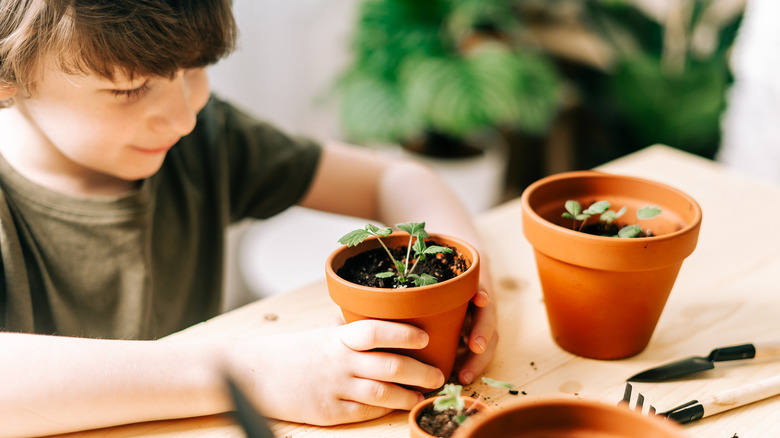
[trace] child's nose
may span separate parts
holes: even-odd
[[[159,111],[153,119],[155,129],[161,131],[168,131],[165,133],[173,133],[179,136],[183,136],[190,133],[195,128],[197,111],[192,100],[193,96],[189,83],[184,78],[182,72],[179,72],[171,82],[167,84],[166,91],[164,98],[160,100],[160,106]]]

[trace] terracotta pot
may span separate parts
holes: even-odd
[[[552,175],[530,185],[523,193],[521,199],[524,234],[533,247],[552,335],[557,345],[572,353],[593,359],[618,359],[638,354],[647,346],[684,260],[696,247],[702,216],[701,209],[694,199],[677,189],[649,180],[589,171],[579,171]],[[625,206],[629,209],[621,219],[653,230],[654,237],[636,238],[619,238],[590,235],[571,229],[571,220],[562,218],[565,200],[578,200],[585,208],[595,201],[608,200],[615,211]],[[657,205],[663,210],[662,214],[652,219],[636,222],[636,210],[647,205]]]
[[[408,419],[411,438],[433,438],[433,436],[421,429],[417,421],[423,410],[432,405],[437,397],[431,397],[415,405],[409,413]],[[482,401],[471,397],[463,396],[465,404],[465,408],[469,409],[472,405],[476,403],[475,409],[482,415],[494,409]],[[469,417],[469,419],[464,425],[475,420],[479,417],[475,415]]]
[[[626,407],[611,405],[593,401],[557,398],[542,398],[525,400],[489,412],[463,424],[454,434],[452,438],[535,438],[546,437],[567,438],[585,437],[624,438],[684,438],[683,429],[673,421],[661,417],[644,415]]]
[[[341,246],[330,255],[326,263],[326,276],[329,293],[333,301],[340,306],[346,322],[367,319],[380,319],[407,323],[423,329],[429,336],[429,344],[422,350],[395,350],[396,353],[403,354],[437,367],[448,377],[452,371],[460,338],[461,330],[470,300],[477,293],[479,281],[480,258],[474,247],[459,239],[447,236],[431,234],[431,238],[425,241],[434,240],[440,244],[455,247],[470,263],[469,268],[463,273],[454,278],[431,285],[401,289],[368,287],[349,282],[335,274],[347,259],[359,253],[380,247],[379,242],[373,237],[354,247]],[[383,240],[388,247],[406,246],[409,238],[407,233],[397,232]]]

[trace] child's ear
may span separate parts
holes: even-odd
[[[0,100],[4,100],[9,99],[15,96],[17,92],[17,87],[11,85],[5,84],[0,83]]]

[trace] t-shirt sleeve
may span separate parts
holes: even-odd
[[[246,217],[268,218],[299,202],[311,184],[321,155],[321,146],[310,139],[288,135],[273,127],[212,96],[211,100],[200,114],[198,124],[202,124],[207,138],[213,143],[209,166],[213,168],[229,202],[230,221],[236,221]]]

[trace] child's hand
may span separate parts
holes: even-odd
[[[424,397],[418,392],[403,388],[400,384],[434,389],[443,385],[445,380],[440,370],[408,357],[389,353],[366,351],[376,348],[395,348],[418,349],[428,344],[428,335],[421,330],[409,325],[384,321],[367,320],[334,327],[317,329],[304,332],[238,340],[234,345],[232,371],[247,388],[247,392],[252,394],[261,413],[268,417],[309,424],[326,425],[360,421],[380,417],[395,409],[409,409]]]
[[[468,349],[468,354],[458,372],[458,378],[461,383],[468,385],[485,370],[494,355],[499,336],[496,330],[497,320],[497,313],[495,305],[495,300],[491,293],[492,289],[489,280],[484,280],[490,276],[486,274],[482,278],[477,295],[472,300],[464,327],[464,335]]]

